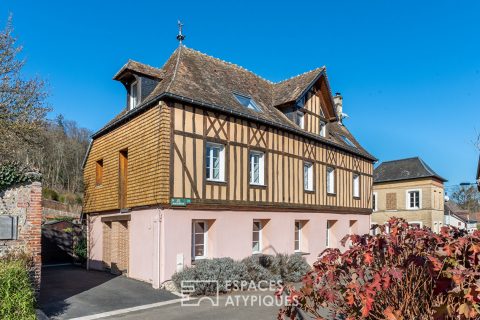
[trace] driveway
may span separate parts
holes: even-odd
[[[150,284],[120,276],[115,276],[105,272],[95,271],[90,271],[71,265],[66,266],[48,267],[42,269],[42,282],[39,301],[39,305],[45,314],[52,319],[69,319],[88,316],[115,310],[168,301],[179,298],[167,291],[153,289]]]

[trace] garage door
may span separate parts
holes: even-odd
[[[128,274],[129,248],[129,221],[119,220],[121,221],[103,221],[103,261],[105,268],[110,270],[111,273],[116,274]]]

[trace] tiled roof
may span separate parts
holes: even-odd
[[[414,179],[421,178],[434,177],[444,182],[448,181],[443,178],[432,170],[421,158],[417,157],[410,158],[390,161],[381,163],[374,171],[374,183]]]
[[[299,98],[304,91],[325,71],[325,67],[321,67],[297,76],[291,78],[278,83],[274,85],[273,104],[276,106],[295,101],[295,100]]]
[[[163,78],[164,74],[163,70],[154,67],[138,62],[131,60],[129,60],[115,75],[113,78],[115,80],[119,80],[126,70],[127,71],[131,71],[148,76],[155,78],[159,78],[159,79]]]
[[[317,79],[325,72],[326,68],[322,67],[278,83],[271,82],[242,67],[210,56],[184,46],[179,46],[170,57],[161,69],[157,69],[162,79],[152,93],[143,100],[140,106],[126,113],[120,113],[115,120],[93,135],[94,139],[116,125],[162,97],[176,99],[212,108],[289,130],[339,147],[372,160],[377,160],[370,154],[355,140],[346,127],[334,121],[327,124],[328,137],[324,138],[310,133],[299,128],[282,113],[276,106],[288,102],[295,101]],[[235,99],[233,92],[252,97],[261,111],[259,112],[246,108]],[[358,147],[350,147],[339,135],[344,135]],[[133,65],[131,60],[122,70]]]

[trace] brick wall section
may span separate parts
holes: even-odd
[[[22,250],[27,252],[32,255],[34,266],[32,273],[32,277],[37,290],[38,291],[40,287],[41,273],[41,234],[42,212],[42,187],[40,182],[35,182],[29,185],[19,185],[0,193],[0,215],[10,215],[18,217],[18,228],[17,233],[19,237],[15,240],[0,240],[0,256],[6,252]]]
[[[42,203],[43,209],[43,220],[49,220],[62,217],[69,217],[75,219],[80,219],[82,208],[80,205],[68,205],[57,201],[51,200],[43,199]]]

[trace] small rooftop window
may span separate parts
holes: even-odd
[[[346,136],[342,135],[340,135],[340,136],[345,143],[349,146],[356,148],[356,145],[351,142]]]
[[[238,102],[248,109],[251,109],[258,112],[261,111],[259,107],[256,104],[254,100],[250,97],[249,97],[235,93],[232,95],[234,95]]]

